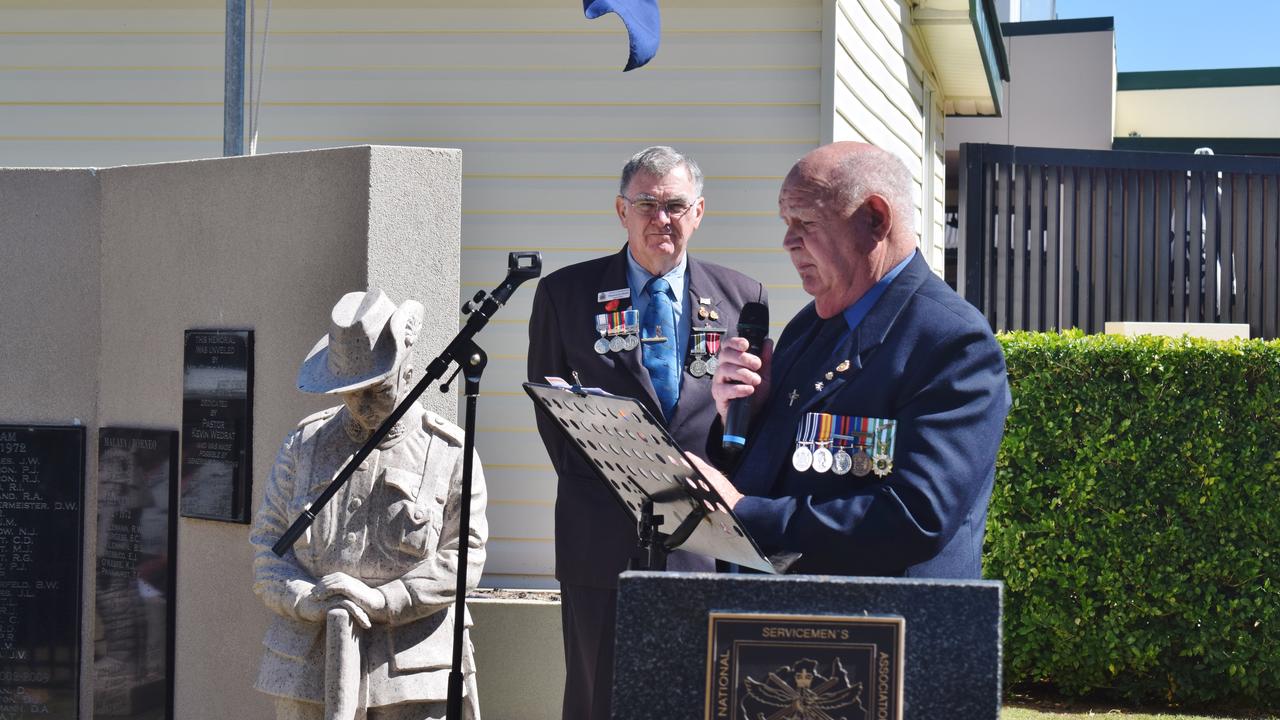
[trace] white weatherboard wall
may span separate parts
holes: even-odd
[[[822,114],[830,121],[829,140],[859,140],[880,146],[900,157],[911,171],[915,184],[916,227],[922,234],[921,250],[935,267],[940,267],[943,251],[945,167],[942,144],[943,119],[937,83],[911,31],[910,7],[896,0],[826,0],[824,27],[831,28],[829,44],[824,43],[832,72],[823,81],[830,94],[830,111]]]
[[[863,139],[890,147],[913,168],[926,254],[941,271],[943,166],[939,148],[943,124],[936,83],[909,28],[911,15],[904,0],[817,0],[662,0],[662,49],[647,67],[625,74],[626,34],[616,15],[587,22],[575,0],[274,0],[262,90],[260,153],[365,143],[451,147],[463,150],[462,295],[490,289],[502,278],[510,250],[543,250],[546,272],[620,248],[625,238],[612,210],[619,169],[630,155],[649,144],[670,144],[698,159],[706,174],[707,215],[692,248],[707,259],[741,269],[768,285],[775,331],[808,300],[783,252],[775,199],[781,180],[797,157],[832,139]],[[0,165],[73,166],[155,162],[221,154],[224,0],[0,0]],[[479,339],[491,356],[480,403],[478,444],[490,479],[490,554],[484,585],[551,587],[554,475],[534,429],[533,409],[522,390],[532,285],[521,288]],[[257,28],[264,26],[266,2],[258,2]]]

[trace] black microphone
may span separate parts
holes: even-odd
[[[737,326],[737,336],[747,339],[749,343],[748,352],[757,356],[761,355],[764,341],[768,333],[769,317],[768,307],[760,302],[748,302],[742,307]],[[750,396],[733,400],[729,403],[723,434],[722,447],[729,455],[734,456],[744,448],[750,420]]]

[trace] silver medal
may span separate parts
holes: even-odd
[[[622,336],[616,336],[609,340],[608,347],[611,352],[620,352],[624,350],[626,344]]]
[[[597,340],[594,344],[594,350],[599,354],[606,354],[610,349],[610,341],[602,337]]]
[[[825,447],[820,447],[813,453],[812,464],[814,470],[819,473],[825,473],[832,469],[833,461],[833,455],[829,449]]]
[[[705,362],[707,374],[714,375],[718,367],[718,357],[713,356],[709,358]]]
[[[695,377],[700,378],[707,374],[707,369],[706,362],[701,359],[694,359],[689,366],[689,373]]]
[[[834,455],[833,472],[837,475],[844,475],[850,472],[852,468],[852,459],[848,452],[843,447]]]
[[[807,448],[803,446],[798,446],[793,453],[792,458],[792,464],[796,471],[801,472],[805,472],[812,466],[813,460],[813,453]]]
[[[623,345],[624,350],[628,351],[632,351],[639,347],[640,343],[638,336],[634,335],[628,335],[624,338]]]

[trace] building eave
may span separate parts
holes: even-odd
[[[912,7],[912,21],[935,70],[943,96],[945,112],[949,115],[971,115],[1000,116],[1003,110],[1003,82],[1009,79],[1008,61],[1000,25],[992,0],[918,0]]]

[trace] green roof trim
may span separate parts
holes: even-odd
[[[990,93],[995,109],[995,116],[1003,115],[1003,81],[1009,80],[1009,65],[1000,25],[993,0],[969,0],[969,15],[983,64]]]
[[[1117,91],[1127,91],[1173,89],[1280,85],[1280,67],[1257,67],[1251,68],[1208,69],[1167,71],[1121,72],[1117,73]]]
[[[1191,153],[1197,148],[1206,147],[1212,148],[1216,155],[1261,155],[1280,156],[1280,137],[1272,138],[1231,138],[1177,137],[1114,137],[1112,150],[1126,150],[1160,152]]]
[[[1114,31],[1114,17],[1109,17],[1084,18],[1008,23],[1001,23],[1001,29],[1005,37],[1032,35]]]

